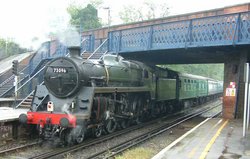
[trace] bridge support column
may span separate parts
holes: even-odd
[[[239,52],[231,54],[225,55],[226,62],[224,64],[224,79],[223,106],[223,110],[222,112],[223,118],[231,119],[236,118],[242,118],[243,114],[244,104],[244,75],[244,65],[247,61],[247,51],[248,53],[247,49],[246,51],[239,53]]]

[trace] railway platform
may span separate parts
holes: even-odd
[[[20,114],[25,113],[30,109],[15,109],[8,107],[0,107],[0,123],[3,122],[17,121],[19,117]]]
[[[22,133],[18,119],[20,114],[25,113],[30,109],[15,109],[8,107],[0,107],[0,143],[5,140],[13,139],[17,139]]]
[[[195,127],[173,142],[152,158],[155,159],[173,159],[171,158],[180,159],[250,159],[250,133],[249,130],[245,137],[243,137],[243,132],[242,128],[243,128],[242,120],[229,120],[218,118],[206,118],[208,119]]]
[[[6,71],[10,69],[11,69],[12,65],[12,61],[14,60],[18,60],[19,62],[24,60],[26,59],[33,54],[35,53],[33,52],[29,52],[27,53],[26,53],[14,55],[2,60],[0,60],[0,75]]]
[[[8,107],[8,109],[11,108],[15,103],[16,102],[21,102],[22,100],[22,99],[8,98],[0,98],[0,102],[0,109],[5,110],[7,110]],[[3,108],[1,108],[1,107],[5,107]]]

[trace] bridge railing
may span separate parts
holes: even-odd
[[[95,60],[96,58],[99,59],[102,55],[107,53],[107,47],[108,39],[104,39],[106,40],[100,41],[103,43],[96,45],[98,46],[94,51],[87,59],[91,59],[93,56]],[[97,54],[97,57],[94,57],[95,53],[96,55],[97,53],[102,54],[98,56]]]
[[[94,39],[95,39],[94,35],[83,35],[85,36],[81,36],[81,52],[85,51],[89,52],[93,52],[94,50]]]
[[[216,16],[172,22],[140,27],[109,32],[109,52],[125,52],[153,50],[167,49],[190,48],[201,47],[218,46],[235,45],[250,44],[250,12],[242,12],[244,13],[239,13]]]
[[[68,51],[67,52],[67,47],[58,41],[50,41],[43,43],[40,48],[39,48],[34,56],[30,59],[29,64],[29,74],[35,73],[33,72],[41,61],[48,58],[53,58],[57,57],[64,56],[66,55]]]
[[[43,81],[44,74],[44,70],[46,66],[44,66],[31,77],[23,83],[21,83],[21,85],[17,90],[18,94],[18,98],[23,99],[35,89],[36,85],[38,85],[42,83]]]

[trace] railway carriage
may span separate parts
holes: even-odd
[[[179,79],[181,83],[181,86],[179,92],[179,99],[188,99],[193,98],[206,96],[207,94],[207,78],[200,76],[195,75],[185,74],[180,73],[179,75]]]
[[[200,104],[205,102],[210,99],[218,97],[221,93],[223,88],[223,83],[220,81],[205,77],[196,75],[185,74],[183,73],[179,73],[179,82],[181,83],[179,89],[179,96],[178,100],[187,101],[186,105],[190,105],[190,101],[192,105],[194,101],[196,104]]]
[[[95,137],[99,137],[102,133],[111,133],[118,128],[126,128],[129,124],[141,122],[145,120],[149,120],[153,117],[179,110],[190,105],[194,102],[203,102],[207,96],[216,96],[222,93],[221,83],[218,81],[199,76],[184,74],[167,69],[163,69],[155,66],[150,66],[137,61],[128,61],[117,55],[104,55],[101,60],[85,60],[80,57],[80,51],[79,47],[72,47],[70,50],[70,57],[57,57],[47,64],[44,73],[44,85],[37,86],[33,97],[31,110],[26,114],[21,114],[19,118],[20,122],[33,125],[37,128],[40,136],[45,139],[51,139],[58,137],[65,143],[73,143],[71,142],[81,143],[87,134],[92,133]]]

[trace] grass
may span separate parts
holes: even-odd
[[[125,152],[123,154],[116,157],[114,158],[117,159],[148,159],[152,158],[154,154],[152,149],[147,148],[143,148],[139,147],[139,148],[132,149]]]

